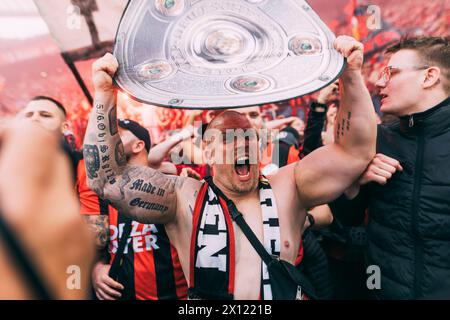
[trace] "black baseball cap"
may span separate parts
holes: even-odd
[[[289,145],[295,145],[298,149],[299,145],[299,141],[300,137],[299,133],[295,129],[290,126],[287,126],[287,127],[280,131],[276,139],[280,141]]]
[[[151,147],[151,141],[150,136],[148,130],[135,121],[127,119],[119,119],[118,121],[118,125],[122,128],[131,132],[139,139],[143,141],[144,141],[147,152],[149,152]]]

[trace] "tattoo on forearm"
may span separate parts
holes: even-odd
[[[101,145],[100,148],[101,153],[103,154],[107,153],[107,152],[109,148],[107,145]]]
[[[124,147],[121,141],[119,140],[116,145],[115,148],[115,157],[116,163],[120,166],[125,166],[127,162],[126,157],[124,150]]]
[[[107,180],[111,185],[115,183],[116,182],[115,175],[115,174],[109,162],[110,160],[110,156],[103,156],[102,159],[102,164],[101,168],[104,170],[106,177]]]
[[[85,161],[86,171],[87,174],[89,179],[93,179],[98,178],[98,172],[100,168],[100,159],[98,147],[95,145],[84,145],[83,152],[84,157]]]
[[[99,140],[104,139],[104,138],[106,134],[104,131],[106,130],[105,118],[104,113],[104,106],[100,104],[97,104],[96,107],[96,114],[97,128],[100,132],[98,133],[98,137],[101,139]]]
[[[118,132],[117,113],[117,107],[113,107],[109,112],[108,119],[109,117],[110,134],[113,136],[117,134]]]
[[[108,243],[109,231],[109,218],[107,215],[103,215],[95,216],[91,215],[93,216],[86,216],[85,219],[89,225],[95,237],[96,245],[98,249],[102,249],[106,247]]]
[[[150,222],[160,214],[172,213],[176,208],[176,191],[183,186],[184,179],[176,177],[169,177],[147,167],[127,166],[127,159],[123,145],[118,134],[117,107],[112,105],[104,105],[100,103],[96,103],[91,115],[86,139],[85,154],[90,187],[103,198],[107,197],[118,210],[127,211],[131,217],[146,219]]]

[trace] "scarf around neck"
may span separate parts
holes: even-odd
[[[196,299],[233,300],[234,296],[235,266],[235,243],[233,222],[225,200],[216,194],[206,181],[202,186],[196,201],[193,217],[193,228],[190,253],[190,281],[189,298]],[[274,194],[269,182],[265,177],[261,175],[258,186],[263,222],[264,248],[272,255],[280,257],[280,236],[278,212]],[[272,300],[272,293],[268,269],[265,263],[261,260],[261,280],[260,297],[264,300]]]

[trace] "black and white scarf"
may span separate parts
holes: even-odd
[[[216,195],[211,187],[205,182],[199,193],[194,210],[190,258],[190,298],[213,299],[234,299],[235,254],[235,242],[233,226],[233,222],[224,199]],[[280,236],[278,214],[274,193],[267,179],[261,175],[258,187],[263,220],[263,243],[267,251],[274,256],[280,256]],[[262,261],[261,300],[272,300],[272,293],[267,265]]]

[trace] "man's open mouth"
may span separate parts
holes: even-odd
[[[238,175],[242,177],[247,177],[250,173],[250,160],[248,156],[244,156],[246,157],[241,157],[236,160],[235,165],[235,171],[237,174]]]

